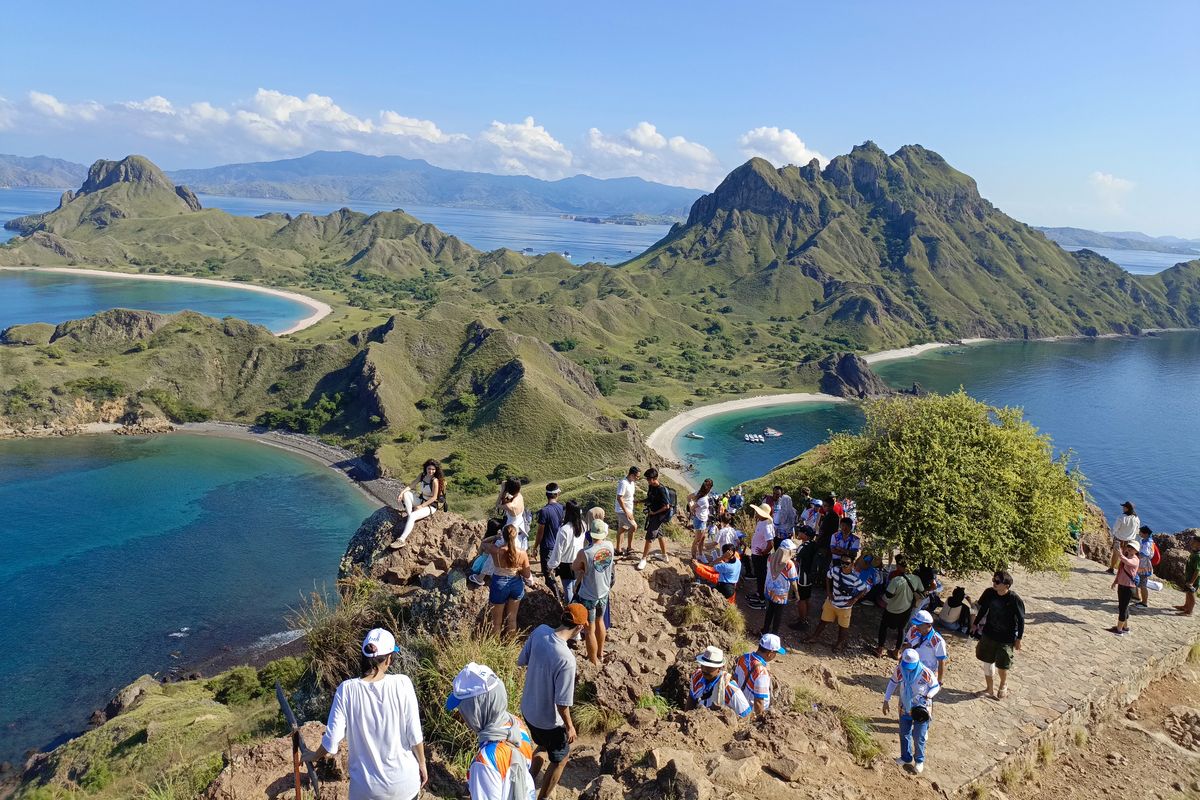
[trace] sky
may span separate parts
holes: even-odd
[[[546,2],[260,3],[71,2],[46,0],[34,18],[9,16],[0,53],[0,153],[55,156],[84,163],[138,152],[171,169],[290,157],[325,148],[418,157],[444,167],[555,179],[581,173],[605,177],[632,175],[707,190],[750,155],[763,156],[777,165],[829,159],[868,139],[890,152],[909,142],[927,146],[976,179],[984,196],[1011,215],[1029,223],[1200,237],[1200,2],[1135,3],[1106,1],[1037,3],[889,2],[609,2],[578,5]]]

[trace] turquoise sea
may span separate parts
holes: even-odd
[[[876,364],[875,370],[895,387],[910,387],[915,380],[928,389],[944,392],[963,387],[969,394],[993,405],[1021,406],[1030,422],[1052,437],[1056,448],[1073,450],[1076,462],[1091,482],[1091,491],[1110,519],[1124,500],[1134,501],[1144,522],[1156,530],[1173,531],[1200,525],[1200,332],[1180,332],[1140,338],[1089,339],[1052,342],[998,342],[931,351],[914,358]],[[696,465],[696,478],[712,477],[718,489],[758,476],[825,439],[830,431],[853,430],[862,424],[856,404],[817,403],[755,409],[709,417],[693,427],[705,440],[676,439],[675,449]],[[768,426],[785,434],[762,445],[743,442],[743,433],[761,431]]]
[[[16,763],[27,748],[42,747],[83,728],[92,709],[103,706],[114,691],[143,673],[159,673],[203,661],[230,649],[236,653],[285,641],[285,618],[306,591],[333,587],[338,560],[357,525],[377,507],[339,474],[315,462],[260,443],[181,434],[148,437],[89,436],[40,440],[0,440],[0,682],[0,760]]]

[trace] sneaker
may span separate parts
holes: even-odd
[[[484,586],[484,581],[481,575],[473,573],[468,576],[468,581],[475,585],[480,586]]]
[[[1130,629],[1126,628],[1117,632],[1116,635],[1120,636],[1124,636],[1129,634],[1130,633]]]
[[[921,774],[924,769],[924,762],[916,762],[913,767],[913,772],[917,774]]]
[[[660,552],[654,553],[651,557],[652,559],[664,562],[668,561],[667,557]]]
[[[647,560],[643,558],[639,562],[636,566],[636,570],[641,571],[645,570],[647,566]]]
[[[765,610],[767,607],[766,601],[759,599],[754,600],[748,600],[747,605],[751,608],[757,610]]]
[[[903,768],[907,768],[912,763],[909,761],[905,761],[902,757],[898,757],[893,760],[897,765]]]

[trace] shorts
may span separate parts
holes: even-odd
[[[976,648],[976,658],[982,662],[994,664],[998,669],[1009,670],[1014,662],[1014,646],[1010,643],[1001,643],[984,636],[978,642]]]
[[[493,574],[490,579],[489,602],[494,605],[502,605],[509,601],[520,601],[525,596],[525,588],[522,576],[501,576]]]
[[[550,762],[556,764],[565,761],[570,751],[570,746],[565,726],[560,726],[550,729],[539,728],[526,722],[526,726],[530,732],[531,738],[538,749],[545,751]]]
[[[707,526],[707,521],[701,519],[697,517],[693,517],[691,521],[693,531],[704,531]]]
[[[833,605],[832,601],[827,598],[822,608],[821,618],[821,622],[827,623],[836,621],[839,627],[846,629],[850,628],[851,613],[853,608],[840,608]]]
[[[629,517],[621,510],[616,510],[616,520],[618,529],[629,529],[633,527],[633,523]]]
[[[737,583],[727,583],[721,582],[716,584],[717,591],[725,598],[730,599],[734,597],[736,593]]]
[[[812,585],[804,585],[796,584],[797,599],[801,601],[806,601],[810,599],[812,594]]]
[[[646,541],[654,541],[662,536],[661,528],[667,520],[667,515],[656,515],[647,517],[645,529],[645,537]]]
[[[591,600],[580,598],[576,600],[588,610],[588,623],[594,623],[598,617],[602,618],[605,609],[608,603],[607,597],[597,600]]]

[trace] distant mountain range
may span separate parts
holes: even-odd
[[[1171,236],[1153,237],[1143,233],[1134,231],[1118,232],[1099,232],[1073,227],[1034,227],[1052,240],[1065,247],[1096,247],[1119,250],[1138,250],[1195,256],[1200,253],[1200,239],[1187,239]]]
[[[176,182],[190,186],[195,192],[240,197],[337,202],[357,200],[386,203],[535,212],[550,212],[603,217],[640,215],[682,219],[701,191],[665,185],[634,177],[602,179],[581,175],[550,182],[527,176],[501,175],[444,169],[419,160],[393,156],[369,156],[356,153],[319,151],[299,158],[174,171],[166,174]],[[77,187],[88,174],[87,166],[45,157],[26,158],[0,154],[0,187]]]

